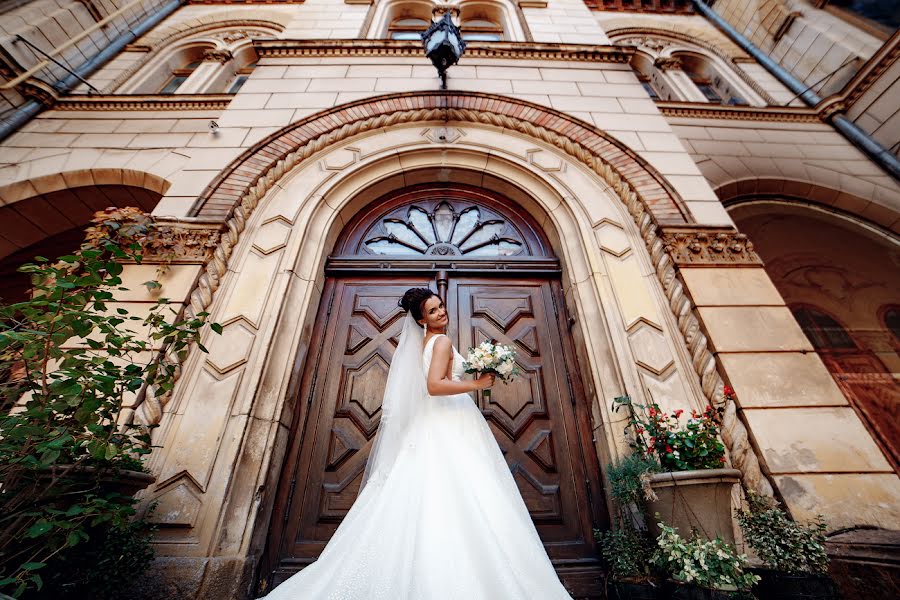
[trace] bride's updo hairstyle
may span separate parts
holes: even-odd
[[[404,294],[398,303],[400,307],[409,312],[417,323],[424,318],[423,312],[425,303],[428,299],[438,295],[428,288],[410,288]]]

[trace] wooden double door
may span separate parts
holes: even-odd
[[[443,286],[451,319],[448,333],[462,353],[485,338],[516,346],[521,375],[510,385],[496,385],[488,399],[479,393],[476,399],[507,461],[546,548],[564,583],[576,597],[600,597],[601,574],[591,529],[608,525],[598,463],[591,439],[590,413],[583,399],[561,307],[559,283],[551,278],[499,279],[451,276]],[[322,342],[306,359],[287,455],[273,513],[267,551],[261,570],[260,592],[274,587],[318,557],[355,500],[380,417],[380,405],[390,363],[405,316],[396,303],[408,287],[435,285],[428,277],[378,278],[348,277],[328,279],[313,338]]]

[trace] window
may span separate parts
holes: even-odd
[[[465,20],[461,23],[461,30],[462,38],[467,41],[503,41],[503,29],[495,22],[485,19],[471,19]]]
[[[159,92],[161,94],[174,94],[179,87],[186,81],[193,72],[201,63],[201,61],[194,61],[181,68],[173,70],[172,75],[163,87]]]
[[[638,74],[638,78],[641,84],[652,100],[659,101],[660,97],[653,85],[649,77],[647,77],[642,74]]]
[[[425,32],[431,24],[424,19],[416,18],[401,18],[392,22],[388,30],[390,39],[401,40],[412,40],[421,41],[421,34]]]
[[[791,309],[802,330],[816,350],[855,350],[857,346],[844,328],[832,317],[812,307],[800,306]]]
[[[237,70],[235,77],[231,82],[226,93],[231,94],[236,94],[246,82],[249,78],[250,74],[257,65],[256,61]]]
[[[900,343],[900,307],[896,306],[890,306],[883,312],[882,317],[884,325],[891,333],[897,343]]]
[[[748,103],[716,69],[708,58],[690,54],[678,54],[677,57],[680,62],[682,71],[686,74],[708,102],[717,104],[730,105],[747,105]]]

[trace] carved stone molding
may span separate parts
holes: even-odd
[[[218,94],[186,95],[147,95],[143,96],[117,95],[70,96],[60,99],[54,107],[55,110],[99,111],[108,110],[122,111],[133,110],[137,111],[154,110],[180,111],[185,110],[224,110],[233,98],[231,94]]]
[[[402,56],[422,58],[421,42],[398,40],[299,40],[254,40],[254,47],[260,57],[302,56],[306,57],[353,56],[379,57]],[[505,42],[471,42],[466,44],[466,57],[505,58],[539,60],[557,60],[591,62],[627,63],[634,52],[634,48],[623,46],[591,46],[572,44]]]
[[[681,69],[682,65],[681,57],[671,56],[667,57],[659,57],[654,60],[654,66],[661,70],[672,70]]]
[[[768,107],[729,106],[697,102],[661,101],[656,105],[665,117],[744,120],[774,122],[815,123],[820,123],[822,119],[815,109],[803,107],[792,108],[776,106]]]
[[[200,264],[208,262],[221,242],[224,225],[221,221],[213,220],[160,218],[154,220],[154,225],[143,244],[143,260],[144,264],[167,263],[189,263]]]
[[[203,61],[216,61],[223,64],[231,60],[234,57],[229,49],[210,49],[205,51],[203,55]]]
[[[661,227],[660,231],[665,249],[677,266],[762,266],[762,261],[747,236],[732,228],[703,228],[695,226],[690,227]]]

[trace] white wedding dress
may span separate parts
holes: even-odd
[[[376,471],[364,485],[358,497],[318,559],[270,592],[265,600],[551,600],[572,598],[558,579],[500,449],[479,409],[468,393],[445,396],[425,396],[426,408],[411,421],[389,472]],[[452,377],[458,381],[463,374],[463,357],[453,348]],[[428,373],[435,336],[423,347],[422,368]]]

